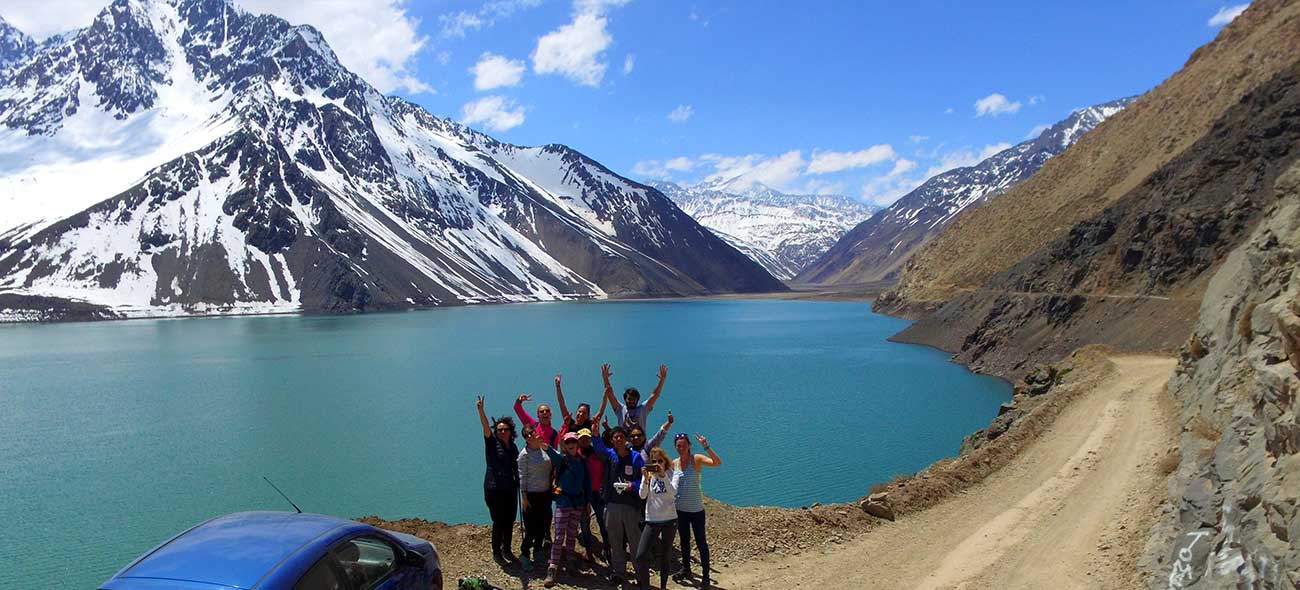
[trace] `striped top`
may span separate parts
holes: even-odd
[[[683,512],[700,512],[704,510],[702,486],[702,475],[697,461],[693,466],[682,470],[678,485],[676,500],[676,510]]]

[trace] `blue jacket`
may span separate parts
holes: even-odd
[[[579,508],[589,503],[591,495],[591,479],[588,471],[586,458],[581,455],[575,456],[564,456],[555,461],[557,473],[556,483],[561,493],[557,500],[558,506],[564,508]]]
[[[642,479],[643,457],[628,446],[628,457],[621,459],[615,449],[605,446],[601,436],[593,436],[593,447],[605,464],[605,481],[602,494],[607,503],[613,503],[640,506],[639,490]],[[619,481],[629,482],[631,486],[623,493],[619,493],[612,484]],[[624,463],[624,470],[619,470],[620,460]]]

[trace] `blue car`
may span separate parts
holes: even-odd
[[[101,590],[429,590],[441,590],[444,584],[437,550],[426,540],[331,516],[286,512],[242,512],[211,519],[178,535],[135,560],[102,585]]]

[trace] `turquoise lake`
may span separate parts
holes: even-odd
[[[963,436],[986,425],[1011,391],[1001,380],[972,374],[937,350],[885,341],[908,322],[871,313],[868,303],[761,300],[681,300],[481,306],[357,316],[276,316],[0,326],[0,545],[0,588],[93,588],[140,553],[199,521],[231,511],[290,508],[261,478],[270,477],[306,511],[346,516],[418,517],[453,522],[487,522],[482,496],[483,456],[474,395],[486,394],[489,414],[505,414],[522,391],[554,404],[552,377],[561,372],[571,408],[581,401],[599,403],[601,362],[613,363],[615,390],[635,385],[648,397],[660,362],[669,365],[669,380],[649,422],[657,427],[673,409],[677,431],[706,433],[726,464],[705,474],[705,493],[735,504],[793,506],[857,499],[874,483],[956,453]]]

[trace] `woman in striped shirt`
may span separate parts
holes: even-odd
[[[682,569],[672,577],[679,583],[690,577],[690,539],[693,534],[699,550],[702,575],[701,589],[708,590],[711,586],[711,579],[709,550],[706,535],[705,516],[701,478],[703,467],[719,467],[723,462],[702,434],[695,435],[706,454],[694,454],[688,435],[679,432],[674,438],[674,445],[680,456],[673,463],[673,469],[681,472],[676,497],[677,525],[681,545]]]

